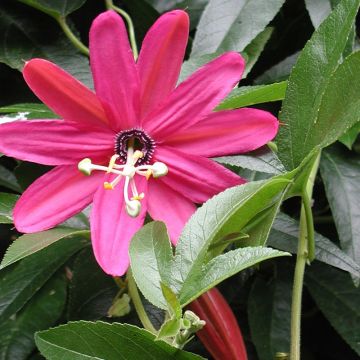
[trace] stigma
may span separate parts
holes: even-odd
[[[99,165],[92,163],[91,159],[85,158],[78,163],[78,170],[89,177],[93,171],[103,171],[108,174],[114,174],[115,176],[111,182],[103,182],[104,189],[111,191],[118,185],[121,179],[125,179],[124,183],[123,194],[127,214],[132,217],[137,217],[141,211],[141,200],[145,197],[145,193],[139,193],[137,189],[135,179],[136,175],[143,176],[148,180],[152,177],[157,178],[164,176],[168,173],[168,167],[163,162],[155,162],[152,164],[144,164],[143,161],[145,154],[139,150],[134,150],[134,149],[131,143],[127,148],[126,155],[126,160],[125,164],[123,163],[124,155],[114,154],[110,159],[108,166]]]

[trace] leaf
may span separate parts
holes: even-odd
[[[60,17],[65,17],[76,10],[80,8],[87,0],[17,0],[23,3],[41,11],[55,18]]]
[[[248,59],[246,62],[246,66],[245,70],[243,74],[243,78],[246,78],[259,58],[271,36],[275,28],[271,27],[266,27],[263,31],[259,33],[253,41],[244,49],[244,53],[247,55]]]
[[[65,70],[69,72],[79,80],[91,88],[92,86],[92,79],[87,58],[79,53],[59,29],[56,23],[51,19],[47,20],[42,14],[29,16],[28,7],[15,6],[15,3],[10,5],[0,5],[0,40],[2,44],[0,51],[0,61],[15,69],[22,70],[25,61],[35,57],[47,59],[55,63]]]
[[[14,174],[6,168],[5,167],[0,165],[0,186],[2,186],[17,192],[21,192],[21,189]],[[0,120],[1,122],[1,117]]]
[[[59,318],[65,305],[66,299],[66,282],[63,274],[58,274],[51,278],[35,295],[24,307],[21,311],[0,324],[0,359],[4,360],[8,359],[25,360],[32,353],[35,348],[34,333],[40,330],[44,330],[53,325]]]
[[[11,316],[21,309],[36,292],[41,288],[57,269],[63,265],[70,257],[84,246],[84,241],[82,237],[73,238],[69,237],[57,242],[37,253],[24,259],[19,263],[10,268],[1,270],[3,275],[0,279],[0,286],[1,290],[0,297],[0,322],[5,321]]]
[[[349,150],[351,150],[353,145],[355,142],[360,132],[360,122],[354,124],[348,131],[339,138],[339,141],[345,145]]]
[[[69,286],[69,291],[67,311],[67,320],[97,320],[106,316],[114,298],[119,290],[112,277],[104,273],[95,260],[91,247],[87,247],[77,254],[71,269],[72,275]]]
[[[69,360],[92,359],[118,360],[120,358],[126,360],[135,360],[141,358],[145,359],[168,360],[169,358],[176,359],[201,359],[201,357],[175,348],[162,341],[154,342],[155,337],[148,331],[127,324],[78,321],[80,322],[73,322],[45,331],[37,332],[35,339],[36,343],[41,353],[49,360],[56,360],[65,359]]]
[[[342,251],[333,243],[330,240],[318,233],[315,233],[315,250],[316,260],[320,261],[348,272],[356,276],[360,276],[360,266],[356,263],[346,254]],[[268,240],[268,244],[281,250],[290,252],[294,254],[297,252],[297,246],[299,231],[299,223],[290,217],[282,213],[279,213],[276,219]]]
[[[287,169],[293,169],[297,167],[315,145],[327,146],[341,136],[346,129],[353,125],[357,102],[353,100],[352,94],[359,94],[357,89],[359,81],[355,78],[360,75],[357,70],[359,65],[359,55],[353,55],[347,58],[334,74],[347,42],[359,5],[360,0],[343,0],[315,32],[301,53],[289,79],[286,95],[283,104],[280,120],[287,125],[280,127],[277,139],[279,150],[279,158]]]
[[[7,113],[14,114],[18,117],[20,116],[24,119],[47,119],[58,118],[58,116],[53,113],[46,105],[34,103],[20,103],[22,104],[17,104],[0,107],[0,113]]]
[[[331,2],[330,0],[305,0],[305,4],[313,25],[314,25],[315,29],[317,29],[326,17],[330,14],[332,9]]]
[[[360,176],[360,158],[345,150],[339,147],[333,147],[323,151],[320,165],[321,175],[325,186],[326,194],[332,213],[339,236],[341,247],[345,253],[349,255],[357,264],[360,264],[360,188],[359,180]]]
[[[78,231],[68,228],[55,228],[53,229],[32,234],[25,234],[21,236],[12,243],[7,250],[0,264],[0,270],[20,260],[45,248],[64,238],[72,239],[77,242],[76,238],[82,238],[85,244],[90,238],[89,231]]]
[[[23,190],[24,190],[28,187],[37,179],[51,169],[51,168],[52,167],[39,164],[23,161],[15,168],[14,172],[19,184],[22,189]]]
[[[153,222],[146,225],[139,231],[135,234],[130,244],[129,253],[132,272],[137,285],[141,290],[146,299],[159,308],[167,310],[167,303],[163,295],[161,287],[161,283],[169,284],[169,280],[172,257],[172,251],[165,224],[161,222]]]
[[[12,215],[12,211],[15,204],[19,197],[20,196],[12,194],[6,193],[0,193],[0,223],[10,224],[13,223]]]
[[[285,169],[278,158],[277,155],[270,150],[265,148],[260,149],[244,155],[226,156],[214,158],[214,160],[222,164],[240,167],[260,172],[277,175],[285,172]]]
[[[283,82],[275,83],[267,85],[249,86],[243,86],[239,88],[234,89],[230,94],[215,110],[222,110],[239,108],[252,105],[283,100],[285,96],[286,87],[288,82],[284,81]]]
[[[283,266],[277,268],[275,277],[269,281],[266,281],[259,276],[255,280],[251,289],[248,302],[248,313],[251,336],[256,348],[257,354],[260,360],[273,360],[277,352],[289,353],[290,347],[290,330],[292,285],[292,271]]]
[[[354,286],[349,276],[345,273],[334,268],[317,263],[314,263],[306,273],[305,281],[306,285],[319,308],[340,335],[359,356],[360,354],[360,312],[359,308],[360,298],[360,288]]]
[[[181,327],[181,319],[179,319],[175,317],[172,318],[164,322],[161,327],[158,334],[157,335],[157,339],[165,339],[169,337],[172,337],[177,335]]]
[[[278,12],[285,0],[230,0],[225,2],[221,0],[210,0],[201,16],[193,44],[191,57],[199,56],[216,52],[222,52],[232,50],[240,52],[255,39],[257,35],[261,33]]]
[[[180,319],[182,315],[182,312],[180,303],[175,293],[166,284],[162,283],[161,282],[161,287],[162,293],[168,305],[169,311],[171,315],[172,316],[178,319]]]

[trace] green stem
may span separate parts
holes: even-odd
[[[146,329],[156,335],[158,333],[157,332],[150,320],[145,310],[138,291],[137,286],[133,277],[130,267],[127,273],[128,289],[128,291],[130,296],[133,303],[135,309],[141,322],[145,329]]]
[[[105,0],[106,7],[110,10],[112,9],[113,10],[117,12],[124,18],[127,23],[128,26],[129,38],[135,60],[137,60],[138,56],[138,52],[135,35],[134,26],[131,18],[127,12],[126,12],[122,9],[114,5],[112,0]]]
[[[84,54],[84,55],[89,56],[89,49],[77,38],[68,25],[66,21],[66,18],[60,16],[55,18],[59,24],[65,34],[71,42],[78,50]]]
[[[302,203],[300,219],[300,226],[299,239],[293,286],[291,316],[291,351],[290,360],[300,360],[301,328],[301,319],[302,297],[304,277],[306,263],[314,251],[313,249],[314,245],[313,241],[314,237],[314,228],[310,200],[312,196],[313,188],[315,179],[318,169],[320,158],[320,151],[314,163],[305,187],[303,191]]]

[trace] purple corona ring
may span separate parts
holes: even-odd
[[[134,60],[123,21],[115,12],[109,11],[97,16],[90,30],[90,59],[95,91],[89,89],[53,63],[40,59],[34,59],[26,63],[23,72],[25,80],[34,93],[59,116],[59,120],[45,120],[17,121],[0,125],[0,151],[9,156],[56,167],[37,180],[23,193],[14,210],[14,223],[19,231],[27,233],[42,231],[53,227],[79,212],[92,203],[91,218],[91,236],[95,257],[105,272],[112,275],[123,275],[129,266],[128,249],[131,238],[142,225],[147,211],[153,219],[165,222],[174,246],[185,223],[195,210],[195,203],[201,203],[229,187],[244,183],[243,179],[208,158],[251,151],[267,143],[277,134],[278,120],[268,112],[246,108],[229,111],[212,111],[237,84],[244,69],[244,59],[236,52],[225,53],[199,69],[182,83],[176,86],[186,46],[189,29],[189,17],[184,11],[172,11],[161,16],[151,28],[144,39],[138,61]]]

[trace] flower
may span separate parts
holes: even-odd
[[[29,233],[49,229],[71,217],[92,203],[91,222],[92,243],[96,259],[105,272],[112,275],[123,275],[128,267],[128,247],[133,234],[142,226],[147,211],[154,220],[163,220],[167,225],[171,240],[175,244],[184,224],[195,210],[195,203],[200,203],[227,188],[244,182],[244,180],[206,157],[246,152],[263,145],[275,136],[278,126],[278,120],[268,112],[252,109],[212,112],[215,107],[233,88],[239,80],[244,69],[244,60],[238,53],[228,52],[202,67],[180,85],[176,85],[186,46],[189,28],[188,15],[183,11],[176,10],[162,15],[148,32],[143,42],[138,61],[134,61],[123,20],[114,12],[108,11],[99,15],[93,22],[90,33],[90,61],[96,92],[91,91],[66,72],[46,60],[34,59],[26,63],[23,72],[25,80],[34,93],[59,116],[61,120],[46,120],[16,121],[0,125],[0,151],[9,156],[56,167],[32,184],[22,195],[14,208],[14,224],[19,231]]]

